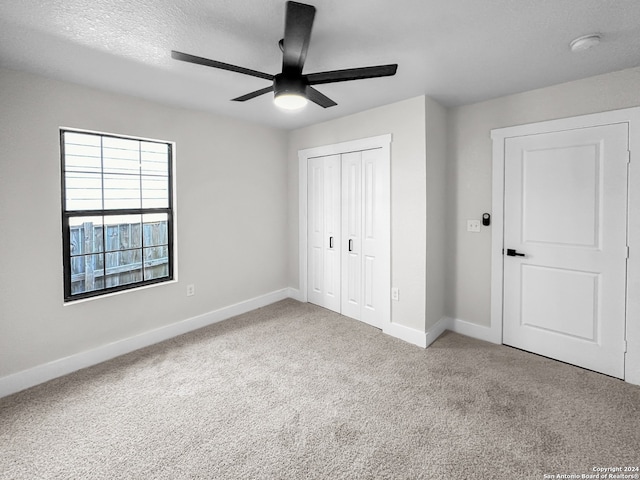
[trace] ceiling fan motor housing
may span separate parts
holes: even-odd
[[[305,96],[306,88],[306,84],[304,81],[302,76],[294,75],[296,76],[281,74],[275,74],[274,81],[274,92],[276,97],[283,95],[296,95]]]

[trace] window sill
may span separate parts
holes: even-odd
[[[118,291],[91,297],[74,300],[70,300],[62,303],[65,307],[79,304],[83,303],[96,301],[102,299],[125,294],[129,294],[135,292],[152,288],[156,288],[162,286],[174,284],[178,282],[178,280],[174,278],[173,280],[169,280],[165,282],[156,283]]]

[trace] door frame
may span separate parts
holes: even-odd
[[[487,340],[502,344],[503,311],[504,259],[503,253],[504,243],[504,166],[505,144],[507,138],[622,123],[629,125],[629,152],[640,152],[640,106],[624,109],[490,130],[493,145],[492,174],[492,215],[491,266],[491,323]],[[630,153],[627,193],[627,244],[630,251],[627,266],[626,327],[625,382],[640,385],[640,295],[629,295],[630,292],[640,292],[640,166],[634,164],[634,155]],[[635,223],[629,219],[639,219]]]
[[[307,290],[307,276],[308,272],[307,259],[307,224],[308,220],[307,209],[308,203],[307,194],[308,158],[327,156],[374,149],[382,149],[382,154],[385,162],[388,166],[390,172],[390,146],[392,139],[391,133],[377,136],[306,149],[298,150],[299,181],[299,232],[298,236],[299,260],[299,300],[306,303],[308,299]],[[383,324],[391,323],[390,292],[389,290],[385,310]],[[388,243],[389,257],[391,259],[391,251],[390,236],[391,226],[389,221],[388,229],[389,233]],[[391,264],[388,271],[391,275]]]

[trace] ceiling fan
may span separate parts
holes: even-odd
[[[278,43],[283,53],[282,73],[274,75],[176,51],[171,51],[172,58],[183,61],[240,73],[272,81],[272,85],[233,99],[233,101],[243,102],[274,91],[274,102],[280,107],[290,109],[302,108],[309,100],[325,108],[331,107],[338,104],[311,86],[314,85],[396,75],[398,64],[392,64],[330,71],[308,74],[302,73],[308,49],[316,8],[311,5],[288,1],[286,5],[285,27],[284,38]]]

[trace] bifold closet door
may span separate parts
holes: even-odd
[[[363,294],[362,283],[362,158],[361,151],[342,155],[342,232],[346,247],[342,251],[342,291],[341,314],[361,320],[362,298]]]
[[[340,233],[341,225],[341,155],[323,157],[311,158],[308,164],[308,233],[308,301],[321,306],[340,313],[341,305],[340,297],[341,291],[341,237]]]
[[[380,328],[388,317],[390,306],[390,199],[389,164],[380,148],[337,155],[309,158],[307,169],[307,276],[307,301]]]
[[[389,167],[384,161],[381,148],[342,154],[342,235],[343,241],[342,252],[342,281],[341,314],[357,319],[382,329],[385,313],[389,308],[390,276],[390,237],[389,233],[390,215]]]

